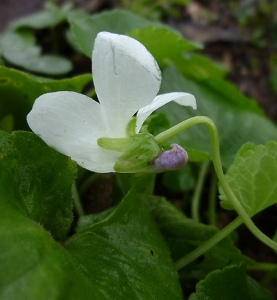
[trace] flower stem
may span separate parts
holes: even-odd
[[[214,225],[216,225],[216,209],[217,191],[217,177],[214,171],[213,171],[211,179],[210,189],[209,194],[208,215],[209,224]]]
[[[230,223],[220,231],[211,238],[210,239],[206,241],[197,248],[188,254],[177,261],[175,263],[176,269],[178,270],[182,268],[190,263],[197,258],[202,255],[207,251],[209,250],[219,242],[226,237],[239,226],[243,223],[242,218],[238,217]]]
[[[203,187],[204,181],[208,170],[209,164],[209,162],[203,162],[201,166],[199,175],[195,189],[192,199],[191,211],[192,219],[193,219],[197,222],[200,222],[199,212],[200,198]]]
[[[256,263],[255,265],[247,266],[247,270],[264,271],[270,271],[277,270],[277,264],[271,263]]]
[[[217,176],[221,186],[226,196],[229,200],[236,211],[250,231],[261,241],[268,246],[277,252],[277,243],[269,238],[258,229],[249,216],[243,207],[230,188],[227,182],[223,173],[222,168],[219,149],[219,141],[217,129],[214,123],[210,118],[203,116],[198,116],[189,119],[178,124],[160,134],[155,137],[157,143],[163,143],[177,134],[186,129],[195,125],[202,124],[206,126],[209,132],[210,136],[210,144],[212,155],[212,159]]]
[[[75,207],[76,210],[79,217],[85,215],[84,209],[83,208],[81,202],[76,185],[76,181],[74,181],[72,185],[72,194]]]

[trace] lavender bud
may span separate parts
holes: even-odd
[[[165,171],[176,170],[186,165],[188,161],[188,155],[186,151],[180,146],[177,144],[171,144],[172,149],[170,150],[163,151],[159,154],[155,160],[153,165],[157,170],[158,171]]]

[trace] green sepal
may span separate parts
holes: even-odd
[[[127,124],[126,131],[127,138],[110,138],[106,137],[100,138],[97,141],[97,145],[106,150],[118,151],[119,152],[124,152],[130,147],[134,140],[128,137],[132,137],[136,135],[136,130],[135,132],[136,124],[136,117],[133,117],[129,123]]]
[[[108,138],[102,137],[104,138],[99,138],[97,141],[98,146],[106,150],[109,150],[121,152],[125,152],[131,145],[133,141],[133,139],[129,138]]]
[[[131,138],[132,142],[130,146],[123,155],[119,157],[114,166],[114,171],[124,173],[147,172],[155,172],[151,165],[162,149],[160,148],[152,135],[148,133],[140,133]]]

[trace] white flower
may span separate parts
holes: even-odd
[[[73,92],[65,91],[44,94],[35,101],[32,111],[28,114],[27,119],[30,128],[50,146],[62,153],[69,156],[81,166],[89,170],[102,173],[109,172],[114,172],[114,164],[123,152],[102,149],[97,143],[98,139],[103,137],[116,138],[126,138],[126,126],[137,111],[136,133],[138,133],[143,123],[150,114],[158,108],[173,100],[181,105],[190,106],[196,109],[195,97],[187,93],[170,93],[156,96],[160,88],[161,74],[158,66],[154,58],[143,45],[134,39],[126,36],[101,31],[97,36],[92,54],[92,67],[93,79],[99,103],[84,95]]]

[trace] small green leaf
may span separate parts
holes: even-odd
[[[67,3],[61,6],[60,7],[51,2],[46,2],[45,5],[45,9],[42,11],[31,14],[18,19],[9,24],[9,28],[12,29],[16,29],[22,27],[29,27],[35,29],[41,29],[54,27],[60,23],[66,20],[67,15],[71,11],[72,7],[72,3]]]
[[[273,298],[268,291],[264,289],[256,282],[252,279],[247,276],[243,265],[231,265],[226,267],[222,270],[217,270],[212,272],[207,276],[205,280],[200,281],[196,286],[196,293],[192,294],[189,298],[189,300],[218,300],[222,299],[227,300],[241,299],[248,300],[273,300]]]
[[[0,40],[0,46],[2,50],[1,54],[5,60],[14,65],[25,69],[34,72],[47,75],[61,75],[67,73],[72,70],[72,65],[70,61],[60,56],[56,55],[41,55],[41,48],[35,45],[35,41],[34,37],[32,33],[28,31],[19,32],[11,31],[6,31],[2,36]]]
[[[218,268],[219,269],[231,264],[237,264],[244,263],[250,266],[255,266],[256,262],[248,257],[243,255],[239,249],[235,246],[230,234],[230,236],[224,239],[204,254],[204,258],[193,267],[193,273],[196,274],[198,279],[203,279],[203,276],[206,276],[210,272]],[[186,271],[186,269],[183,270]]]
[[[277,202],[277,184],[276,180],[277,176],[277,143],[274,141],[270,141],[264,145],[260,145],[254,147],[248,144],[241,149],[238,153],[233,164],[229,168],[225,176],[230,187],[242,205],[249,215],[253,215],[273,204]],[[226,197],[220,188],[221,197],[221,205],[227,209],[233,209],[232,205]]]
[[[148,195],[143,195],[142,198],[148,205],[160,229],[164,236],[171,238],[188,241],[202,241],[206,240],[214,235],[218,230],[216,227],[196,222],[192,219],[188,218],[179,210],[171,204],[165,199],[161,197],[152,196]]]
[[[123,196],[125,196],[132,188],[132,191],[141,194],[153,194],[155,183],[156,174],[151,173],[145,174],[140,174],[116,173],[116,175],[117,183],[120,189]]]
[[[132,30],[152,25],[156,27],[168,27],[161,23],[147,20],[130,12],[122,10],[112,10],[91,16],[83,17],[85,16],[77,17],[79,16],[70,17],[69,22],[71,26],[71,35],[79,49],[82,53],[91,58],[92,48],[97,34],[102,31],[106,31],[114,33],[122,34],[126,34]]]
[[[21,30],[17,32],[15,31],[10,31],[6,30],[1,36],[0,42],[0,46],[2,51],[1,55],[5,55],[2,53],[5,51],[23,51],[24,49],[29,47],[30,45],[35,44],[35,37],[30,31],[26,30]]]
[[[95,224],[103,221],[103,220],[116,208],[112,207],[108,209],[99,213],[92,214],[88,215],[81,216],[78,220],[76,229],[76,232],[82,231],[82,230],[87,228]]]
[[[117,184],[119,191],[117,196],[120,200],[126,196],[131,189],[133,193],[148,195],[153,194],[155,183],[155,179],[156,175],[151,173],[152,174],[137,174],[119,173],[115,173]],[[76,231],[79,231],[88,227],[105,219],[116,207],[112,207],[99,213],[83,216],[78,219]]]
[[[72,221],[72,209],[71,188],[76,172],[76,163],[72,161],[67,157],[57,152],[49,147],[33,133],[25,132],[15,132],[10,135],[3,131],[0,131],[0,199],[2,210],[6,207],[13,208],[25,216],[37,222],[52,234],[57,239],[64,238],[68,231]]]
[[[91,79],[91,74],[82,75],[68,79],[58,80],[48,79],[36,77],[26,73],[4,67],[0,67],[0,119],[2,119],[8,115],[12,115],[14,119],[14,130],[22,129],[27,130],[29,127],[26,121],[26,115],[29,113],[36,98],[45,93],[64,90],[81,92],[84,87]]]
[[[177,273],[165,243],[145,203],[133,193],[129,193],[116,209],[104,220],[79,232],[72,237],[65,243],[65,247],[69,253],[75,260],[78,267],[83,273],[87,280],[98,283],[98,288],[105,291],[107,299],[182,299],[182,293],[178,281]]]
[[[0,130],[3,130],[9,133],[11,133],[13,131],[14,125],[14,119],[12,115],[10,114],[6,116],[0,121]]]

